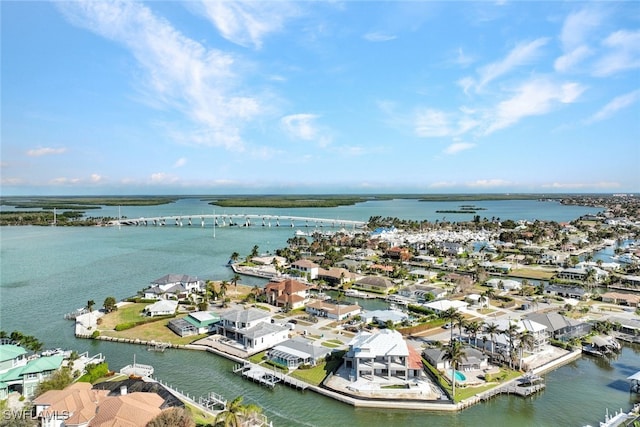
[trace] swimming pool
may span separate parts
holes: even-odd
[[[466,380],[466,376],[461,372],[456,370],[454,374],[456,381],[464,381]]]

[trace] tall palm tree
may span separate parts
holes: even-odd
[[[443,359],[449,361],[452,369],[451,373],[452,385],[452,398],[455,402],[455,374],[458,367],[464,356],[462,349],[461,343],[457,341],[451,341],[445,349],[445,351],[443,355]]]
[[[214,424],[216,426],[231,427],[240,427],[244,425],[244,423],[249,421],[261,412],[261,408],[254,404],[244,405],[242,404],[243,400],[243,396],[239,396],[227,404],[224,410],[223,410],[216,416]]]
[[[518,327],[516,323],[509,322],[509,326],[505,329],[500,332],[504,333],[507,337],[509,342],[509,367],[511,368],[513,367],[512,363],[513,359],[513,353],[515,349],[515,339],[518,335]]]
[[[478,321],[471,321],[466,323],[465,327],[465,331],[468,335],[469,337],[469,341],[470,343],[472,336],[474,340],[474,346],[478,347],[477,346],[477,335],[481,327],[481,323]]]
[[[223,281],[220,283],[219,290],[219,295],[223,298],[224,298],[228,289],[228,285],[229,285],[227,281]]]
[[[254,245],[251,252],[250,256],[253,258],[253,257],[257,257],[259,253],[258,250],[259,249],[258,245]]]
[[[452,307],[451,307],[446,310],[440,314],[441,318],[442,318],[448,321],[451,331],[451,336],[450,340],[453,341],[453,337],[454,321],[457,317],[458,313],[456,309]]]
[[[236,295],[237,295],[237,284],[240,279],[240,277],[238,274],[234,274],[231,280],[232,284],[233,283]]]
[[[525,330],[518,335],[518,348],[520,353],[519,358],[519,369],[522,370],[522,361],[525,350],[532,350],[535,343],[535,338],[533,334],[529,330]]]
[[[499,328],[497,324],[493,323],[485,323],[485,331],[490,335],[491,341],[491,352],[493,355],[495,348],[495,337],[499,330]]]
[[[87,303],[87,309],[90,311],[88,312],[92,312],[93,308],[94,304],[95,306],[95,301],[93,300],[88,300]]]
[[[234,263],[238,260],[240,256],[239,253],[234,251],[231,255],[230,257],[230,261],[231,259],[232,263]]]

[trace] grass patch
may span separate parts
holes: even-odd
[[[185,402],[185,408],[195,422],[197,426],[203,425],[214,425],[215,421],[215,416],[211,415],[192,405],[189,403]]]
[[[249,361],[252,363],[257,364],[259,364],[265,361],[267,351],[264,351],[253,355],[249,357]]]
[[[524,268],[515,269],[511,270],[510,275],[515,276],[522,278],[532,279],[549,280],[556,274],[552,271],[540,270],[536,269]]]
[[[291,373],[291,376],[310,384],[317,386],[321,384],[328,374],[337,370],[342,363],[342,357],[345,352],[343,351],[333,352],[328,361],[325,361],[310,369],[298,369]]]
[[[337,348],[341,346],[343,344],[336,344],[329,341],[325,341],[320,344],[323,346],[329,348]]]

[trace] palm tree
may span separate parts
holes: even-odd
[[[462,360],[464,356],[462,349],[461,343],[457,341],[451,341],[445,349],[445,351],[443,355],[443,359],[450,362],[451,367],[452,371],[451,375],[452,383],[452,398],[455,402],[455,375],[457,368]]]
[[[515,323],[509,322],[509,326],[504,330],[500,331],[507,336],[509,343],[509,367],[512,368],[513,354],[515,347],[515,339],[518,335],[518,325]]]
[[[477,321],[471,321],[466,323],[465,327],[465,331],[469,336],[469,342],[471,341],[471,337],[475,338],[474,339],[474,346],[478,347],[477,346],[477,334],[481,327],[481,323]]]
[[[240,256],[239,253],[234,251],[231,255],[230,258],[231,262],[234,263],[238,260]]]
[[[231,402],[226,405],[225,409],[218,413],[215,419],[214,425],[224,427],[240,427],[252,419],[257,415],[261,413],[261,408],[254,404],[244,405],[242,404],[243,398],[242,396],[238,396]]]
[[[441,318],[448,320],[451,331],[451,341],[453,341],[453,339],[454,319],[457,319],[458,313],[456,309],[452,307],[451,307],[446,310],[440,314]]]
[[[240,279],[240,277],[238,274],[234,274],[231,280],[232,284],[233,282],[235,294],[237,295],[237,284]]]
[[[257,257],[259,253],[258,250],[259,249],[258,245],[254,245],[251,252],[250,256],[253,258],[253,257]]]
[[[499,329],[498,325],[494,323],[485,323],[485,331],[490,335],[492,347],[491,345],[491,352],[493,355],[494,351],[495,339],[495,335],[498,333]]]
[[[225,297],[228,287],[228,283],[227,281],[223,281],[220,283],[219,290],[219,296],[223,298]]]
[[[93,308],[94,304],[95,306],[95,301],[93,300],[88,300],[87,303],[87,309],[90,311],[88,312],[92,312]]]
[[[522,362],[524,350],[532,350],[535,343],[535,338],[530,330],[526,330],[521,333],[518,336],[519,339],[518,348],[520,352],[519,361],[519,369],[522,370]]]
[[[494,288],[488,288],[482,293],[482,297],[483,297],[486,299],[487,303],[487,307],[490,307],[490,302],[491,298],[495,297],[495,292]]]

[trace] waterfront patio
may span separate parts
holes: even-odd
[[[374,375],[356,380],[352,380],[351,370],[342,366],[335,374],[326,379],[324,384],[326,387],[335,391],[356,397],[379,399],[409,399],[429,401],[438,400],[442,400],[442,393],[439,387],[434,384],[429,378],[425,378],[405,380],[397,377],[393,377]]]

